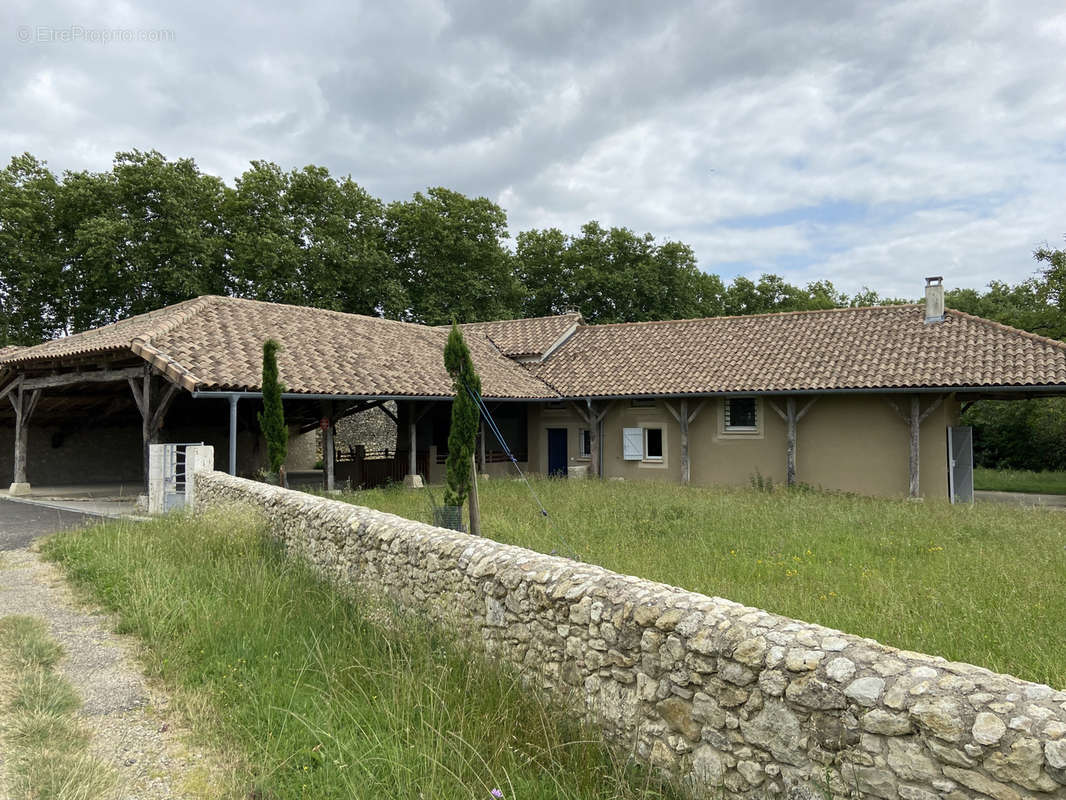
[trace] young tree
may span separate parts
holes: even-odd
[[[480,395],[481,385],[467,346],[457,325],[454,322],[444,352],[444,365],[452,379],[455,395],[452,406],[451,425],[448,439],[447,474],[447,487],[445,491],[445,505],[462,507],[470,491],[472,476],[472,457],[474,452],[480,416],[479,407],[469,392]]]
[[[279,381],[277,361],[278,343],[271,339],[264,342],[262,376],[263,410],[258,416],[259,423],[267,442],[270,472],[278,475],[280,485],[285,486],[284,462],[287,454],[288,432],[284,417],[282,398],[283,387]]]

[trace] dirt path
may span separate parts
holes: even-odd
[[[169,698],[147,682],[135,658],[135,644],[131,638],[111,633],[106,616],[87,612],[80,607],[57,567],[46,562],[28,548],[16,548],[0,552],[0,616],[20,614],[43,618],[65,652],[59,669],[85,701],[81,713],[94,735],[93,750],[99,757],[113,765],[119,777],[121,800],[219,797],[219,781],[212,780],[213,763],[206,753],[183,743],[188,734],[168,708]],[[3,755],[0,751],[0,771],[3,767]]]

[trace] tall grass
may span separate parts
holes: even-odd
[[[119,615],[121,629],[144,640],[147,669],[185,696],[187,709],[200,708],[198,726],[216,746],[233,750],[243,764],[242,798],[489,798],[495,788],[507,799],[664,797],[665,791],[646,776],[612,757],[590,732],[564,719],[545,702],[524,690],[514,675],[463,649],[442,631],[339,596],[302,565],[285,558],[251,516],[215,514],[204,518],[172,518],[145,524],[116,523],[60,535],[46,543],[46,555],[61,562],[73,579]]]
[[[548,519],[540,516],[525,485],[511,480],[490,480],[481,485],[482,534],[500,541],[578,558],[623,573],[637,575],[878,639],[883,643],[965,661],[1059,687],[1066,687],[1066,591],[1066,513],[995,505],[955,506],[937,502],[917,503],[800,491],[763,492],[750,490],[707,489],[659,483],[539,480],[533,486],[551,513]],[[393,488],[346,495],[349,501],[429,522],[428,497],[422,492]]]

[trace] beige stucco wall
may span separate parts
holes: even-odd
[[[909,428],[880,394],[820,395],[797,427],[797,480],[814,487],[873,495],[904,496],[909,490]],[[759,432],[752,434],[730,434],[721,429],[722,401],[716,398],[689,400],[689,413],[701,407],[688,431],[693,485],[748,485],[757,473],[779,485],[785,483],[786,425],[771,404],[784,410],[785,398],[759,397]],[[679,400],[656,400],[654,407],[633,407],[629,400],[613,401],[604,420],[604,476],[636,480],[680,481],[680,426],[666,407],[667,402],[678,411]],[[946,427],[957,424],[959,408],[953,396],[947,397],[922,424],[920,442],[921,495],[931,499],[947,498],[947,488]],[[555,410],[532,407],[529,421],[530,465],[540,473],[547,472],[547,429],[557,427],[568,429],[568,459],[571,466],[587,462],[577,457],[579,431],[586,425],[572,409]],[[661,426],[664,432],[664,458],[662,463],[623,460],[622,428]],[[891,397],[906,414],[909,409],[909,396],[896,395]],[[923,411],[937,398],[923,394]],[[811,398],[801,396],[796,403],[801,410]]]

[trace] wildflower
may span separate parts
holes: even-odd
[[[490,791],[490,795],[498,800],[503,797],[503,792],[498,788],[494,788]]]

